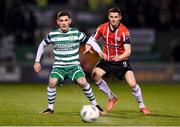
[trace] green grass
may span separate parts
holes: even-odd
[[[76,85],[66,85],[62,87],[57,87],[57,93],[55,105],[55,114],[51,115],[43,115],[37,114],[41,111],[47,108],[47,104],[46,85],[42,84],[6,84],[0,83],[0,126],[29,126],[27,125],[35,126],[55,126],[59,126],[66,125],[73,126],[77,125],[81,126],[111,126],[130,125],[155,126],[176,125],[180,125],[180,84],[140,84],[142,90],[145,103],[148,106],[152,113],[152,115],[146,116],[140,113],[135,99],[132,95],[130,90],[128,86],[122,83],[120,84],[111,84],[111,89],[119,96],[119,100],[111,113],[106,116],[101,116],[96,122],[90,123],[85,123],[81,121],[79,113],[82,106],[89,103],[87,99],[84,95],[80,87]],[[107,97],[102,93],[94,86],[93,87],[94,93],[99,104],[105,108],[107,101]]]

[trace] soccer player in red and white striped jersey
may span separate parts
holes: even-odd
[[[103,39],[103,50],[102,57],[105,59],[100,60],[97,64],[93,71],[93,79],[100,90],[106,94],[107,95],[109,99],[107,107],[107,111],[111,111],[115,104],[118,99],[110,89],[107,84],[102,78],[106,73],[112,73],[120,80],[125,78],[127,82],[130,86],[132,90],[132,92],[136,99],[138,103],[141,112],[145,114],[150,114],[150,112],[145,105],[143,101],[143,99],[140,88],[136,81],[134,74],[129,62],[128,58],[131,54],[131,43],[129,30],[120,22],[122,18],[121,12],[119,8],[114,7],[114,8],[109,9],[108,13],[108,17],[109,21],[103,24],[98,27],[95,34],[90,37],[87,43],[92,45],[86,45],[85,53],[89,52],[93,43],[97,43],[96,42],[101,36]]]
[[[116,28],[112,27],[109,23],[110,22],[108,22],[99,26],[94,36],[92,37],[91,38],[96,41],[102,36],[103,37],[104,51],[104,52],[107,56],[107,61],[113,61],[113,59],[115,56],[119,56],[125,52],[125,50],[123,45],[126,44],[130,44],[130,35],[128,29],[121,23],[117,24]],[[125,57],[124,58],[120,60],[126,60],[129,58]],[[115,20],[111,20],[114,22],[111,23],[115,23]]]

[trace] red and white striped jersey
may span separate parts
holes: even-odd
[[[130,36],[129,31],[121,22],[118,27],[113,31],[110,29],[109,22],[107,22],[103,24],[98,27],[96,31],[95,35],[92,36],[92,37],[96,42],[101,36],[103,39],[103,48],[104,52],[108,57],[107,61],[112,61],[112,57],[117,56],[123,53],[124,53],[125,50],[123,45],[125,44],[129,44],[131,43],[130,40]],[[125,58],[122,60],[126,60],[129,58]]]

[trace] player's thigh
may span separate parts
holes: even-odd
[[[110,66],[107,61],[106,61],[102,59],[103,60],[101,60],[97,63],[95,68],[93,70],[92,74],[93,80],[98,81],[99,81],[100,78],[104,75],[110,71]]]
[[[129,61],[125,60],[124,61],[120,61],[112,63],[111,62],[111,67],[112,69],[111,70],[115,77],[116,77],[120,80],[124,80],[125,76],[125,75],[128,71],[132,71],[132,69],[130,65]]]
[[[49,85],[55,85],[55,83],[59,85],[60,86],[62,86],[62,83],[64,79],[65,75],[65,73],[63,69],[61,68],[54,68],[51,73],[49,77]]]
[[[137,83],[136,82],[136,81],[133,71],[130,70],[125,73],[125,78],[127,82],[131,87],[135,87]]]

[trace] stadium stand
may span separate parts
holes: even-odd
[[[21,64],[28,64],[32,65],[34,61],[36,49],[42,38],[52,29],[56,27],[56,12],[62,9],[68,9],[71,13],[73,21],[73,26],[83,31],[88,35],[92,34],[100,23],[107,21],[106,16],[108,8],[114,6],[120,7],[122,11],[123,18],[122,22],[130,29],[132,38],[133,53],[130,59],[134,62],[148,62],[152,63],[169,62],[179,62],[177,58],[180,50],[176,50],[179,44],[180,26],[180,0],[162,0],[160,1],[154,0],[149,1],[147,0],[96,0],[93,4],[91,0],[25,0],[27,1],[19,0],[0,0],[0,13],[1,17],[0,24],[0,64],[4,66],[4,63]],[[90,56],[90,58],[93,61],[91,67],[95,65],[96,58]],[[45,57],[49,57],[51,55],[46,53]],[[81,61],[85,61],[87,59],[83,57]],[[101,44],[100,40],[98,43]]]

